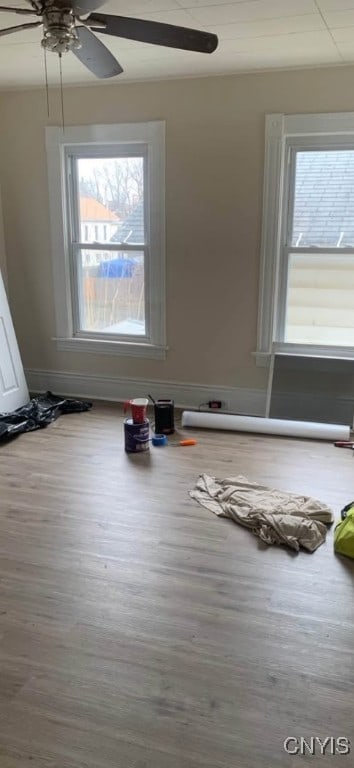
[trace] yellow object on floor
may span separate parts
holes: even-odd
[[[354,558],[354,505],[346,513],[346,517],[336,525],[334,536],[334,548],[337,553],[353,558]]]

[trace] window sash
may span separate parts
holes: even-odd
[[[145,329],[145,334],[122,334],[104,333],[100,331],[89,331],[82,328],[82,314],[84,304],[82,294],[83,281],[81,278],[82,265],[81,260],[81,250],[108,250],[103,246],[102,248],[97,246],[87,248],[87,244],[77,244],[73,243],[71,251],[71,263],[72,277],[71,282],[73,289],[72,313],[73,329],[73,336],[76,338],[89,339],[105,339],[111,341],[117,340],[127,342],[131,341],[138,342],[151,343],[150,308],[149,273],[148,267],[149,263],[149,250],[146,245],[130,248],[129,252],[144,253],[144,299],[145,315],[144,319]],[[127,252],[125,248],[116,248],[109,250],[118,254]]]
[[[281,185],[282,209],[280,220],[280,237],[279,264],[274,308],[273,341],[274,345],[285,344],[288,278],[289,270],[289,259],[291,253],[314,254],[320,256],[328,254],[354,254],[354,248],[340,246],[336,247],[304,247],[292,245],[292,240],[295,210],[296,165],[297,153],[308,151],[325,151],[354,150],[353,138],[349,136],[314,137],[310,136],[288,137],[284,142],[284,166],[283,181]]]
[[[51,240],[51,250],[54,290],[55,312],[55,334],[52,338],[59,350],[118,356],[128,356],[164,360],[166,356],[166,297],[165,274],[165,121],[156,121],[70,126],[63,133],[61,126],[47,127],[45,131],[46,141]],[[111,146],[115,155],[118,147],[121,154],[126,146],[126,154],[131,154],[135,150],[140,155],[142,147],[146,148],[147,182],[145,193],[149,208],[149,234],[148,240],[150,250],[149,277],[150,293],[149,297],[150,343],[131,336],[128,341],[120,337],[113,339],[79,339],[73,336],[72,301],[71,295],[72,285],[67,197],[69,188],[67,176],[67,156],[74,153],[94,157],[98,148],[101,153],[103,146],[106,157]],[[86,251],[89,244],[84,243]],[[123,249],[128,250],[126,243]]]
[[[148,148],[146,144],[118,144],[113,146],[81,147],[77,150],[71,147],[66,150],[65,162],[67,215],[68,229],[68,247],[70,264],[71,284],[71,297],[73,338],[90,339],[113,341],[151,343],[150,280],[150,250],[149,245],[150,225],[148,186],[147,152]],[[101,241],[86,243],[81,241],[81,223],[79,201],[78,161],[82,158],[92,158],[103,158],[138,157],[143,159],[144,199],[144,243],[134,243],[130,244],[122,242],[108,243]],[[82,328],[82,318],[83,306],[81,270],[81,250],[106,251],[118,253],[124,253],[144,252],[144,283],[145,333],[137,335],[129,334],[106,334],[102,332],[87,331]]]
[[[286,324],[288,301],[288,290],[289,268],[290,258],[292,254],[299,254],[315,256],[319,259],[326,255],[349,256],[354,256],[354,248],[298,248],[285,245],[282,250],[281,259],[282,267],[280,271],[276,317],[274,336],[273,340],[275,344],[279,344],[284,343],[291,347],[291,342],[285,342]],[[309,344],[311,348],[317,344]]]
[[[271,364],[275,353],[316,356],[339,359],[354,359],[354,348],[339,346],[290,344],[274,341],[280,337],[278,303],[280,299],[282,278],[284,281],[284,249],[288,242],[284,238],[286,215],[289,202],[286,198],[286,182],[289,172],[289,147],[317,150],[322,147],[328,149],[354,149],[354,112],[343,113],[301,114],[288,115],[281,113],[267,114],[265,124],[265,165],[264,174],[262,231],[257,333],[257,345],[254,353],[257,365],[266,367]]]
[[[283,194],[285,202],[284,209],[284,214],[287,219],[282,221],[283,239],[284,244],[295,250],[302,246],[292,245],[292,240],[295,212],[296,167],[298,153],[311,152],[350,151],[354,151],[354,145],[353,140],[346,137],[341,140],[335,137],[326,137],[326,141],[316,142],[310,137],[303,137],[295,142],[295,139],[288,139],[285,146],[285,152],[287,156],[287,171],[284,178]],[[335,247],[336,250],[349,250],[340,245]],[[324,250],[322,246],[318,246],[319,249]]]

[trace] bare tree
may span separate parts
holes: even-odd
[[[130,158],[115,158],[104,160],[98,159],[96,163],[91,170],[80,177],[80,195],[93,197],[123,218],[127,216],[143,198],[144,186],[143,158],[128,157]]]

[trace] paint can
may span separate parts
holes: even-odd
[[[125,450],[128,453],[138,453],[150,450],[149,449],[149,420],[147,419],[142,423],[136,423],[131,419],[126,419],[124,422],[124,428]]]

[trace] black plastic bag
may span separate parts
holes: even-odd
[[[92,403],[85,401],[63,398],[54,395],[49,391],[44,394],[38,396],[31,399],[29,403],[22,407],[11,413],[0,414],[0,443],[18,434],[36,430],[44,427],[56,420],[60,415],[70,413],[87,411],[92,407]]]

